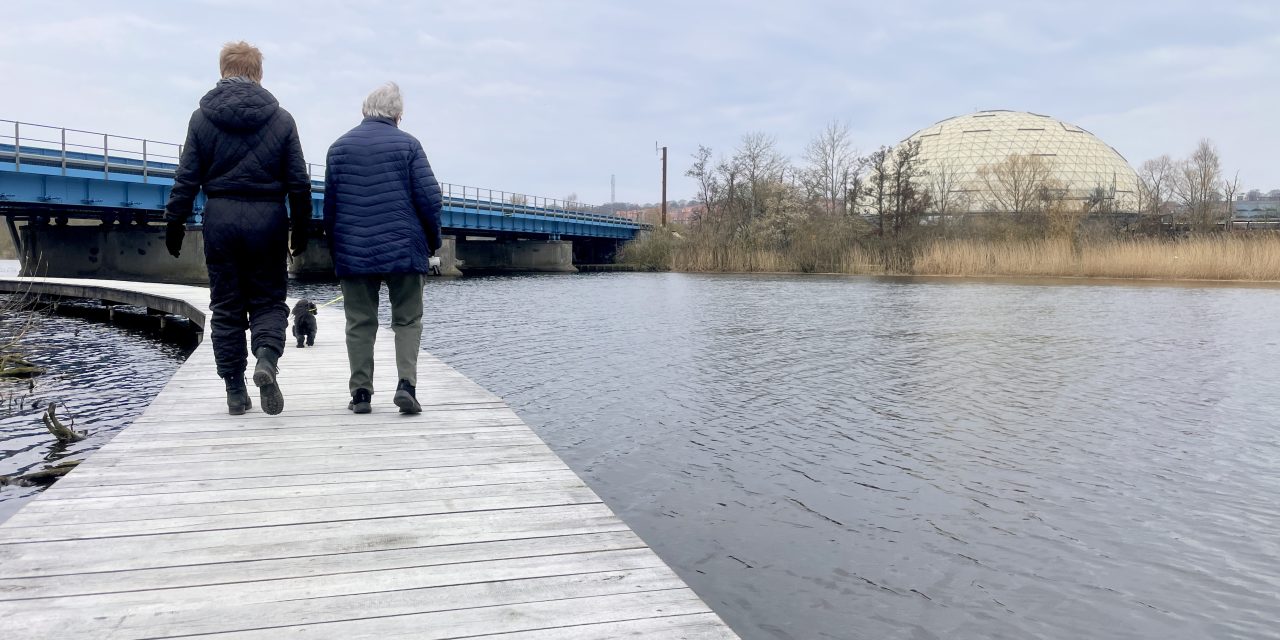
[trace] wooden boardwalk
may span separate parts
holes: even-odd
[[[497,638],[511,640],[635,638],[736,638],[732,631],[498,398],[426,352],[420,358],[418,392],[423,414],[403,417],[390,402],[396,381],[390,330],[379,330],[374,414],[349,414],[342,311],[321,309],[316,347],[286,350],[279,379],[287,401],[284,414],[268,417],[257,407],[246,416],[229,417],[206,339],[140,417],[71,473],[0,526],[0,638],[344,638]],[[48,279],[38,289],[49,294],[80,286],[83,295],[207,313],[208,290],[174,285]]]

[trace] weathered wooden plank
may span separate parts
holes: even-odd
[[[321,624],[284,626],[265,626],[252,631],[229,633],[217,637],[241,640],[298,637],[317,639],[374,640],[390,638],[415,638],[423,640],[440,640],[525,631],[546,630],[583,625],[702,613],[709,610],[689,589],[670,589],[638,593],[551,599],[535,602],[430,612],[383,618],[357,617],[359,612],[352,612],[350,620]],[[209,637],[198,634],[192,638]]]
[[[41,526],[33,526],[22,522],[0,529],[0,544],[63,540],[85,540],[170,533],[245,530],[263,527],[277,527],[342,522],[381,520],[431,515],[600,503],[599,499],[589,488],[579,487],[566,489],[503,493],[489,491],[480,495],[439,500],[423,500],[403,502],[363,504],[351,506],[265,511],[69,524],[56,524],[56,518],[45,517]]]
[[[493,582],[531,578],[659,568],[669,571],[646,547],[548,555],[478,559],[448,564],[411,562],[405,566],[368,570],[352,568],[340,572],[269,579],[256,579],[251,583],[270,588],[246,588],[243,582],[186,586],[163,586],[157,589],[117,589],[78,595],[41,598],[38,604],[47,612],[66,607],[88,610],[119,606],[159,612],[170,612],[203,607],[212,602],[222,605],[278,604],[290,600],[314,599],[430,588],[481,582]],[[10,598],[0,602],[0,618],[30,608],[21,598]],[[162,602],[156,602],[157,591],[163,592]]]
[[[161,603],[137,602],[125,605],[106,603],[105,608],[122,612],[111,619],[108,629],[99,620],[84,620],[83,611],[105,606],[94,603],[63,605],[41,602],[49,608],[33,610],[25,607],[6,615],[0,628],[9,627],[25,637],[60,637],[131,638],[202,634],[218,634],[246,630],[288,632],[280,626],[321,625],[342,625],[354,619],[363,624],[409,616],[419,617],[434,614],[453,621],[458,612],[479,612],[479,619],[469,625],[471,629],[503,622],[510,616],[491,617],[495,608],[544,603],[548,600],[571,604],[582,598],[599,602],[607,597],[645,596],[669,606],[681,606],[683,612],[703,612],[707,610],[666,567],[621,571],[525,577],[333,596],[299,594],[298,599],[260,603],[234,602],[228,605],[217,599],[190,603],[188,609],[169,592]],[[507,563],[486,569],[498,576],[521,575],[513,564]],[[561,616],[576,614],[571,607],[560,607]],[[429,574],[421,582],[430,584],[438,574]],[[236,589],[229,593],[256,593],[249,589]],[[447,575],[458,581],[467,577]],[[673,594],[654,599],[657,594]]]
[[[36,514],[61,514],[65,521],[96,521],[100,514],[104,521],[120,517],[122,510],[132,517],[151,508],[179,507],[208,504],[212,510],[228,505],[238,505],[245,510],[269,510],[288,500],[313,500],[332,507],[355,501],[392,500],[404,495],[463,488],[513,484],[554,484],[558,486],[580,486],[583,482],[568,469],[506,471],[498,468],[494,470],[451,477],[437,477],[315,485],[306,484],[283,487],[269,487],[191,492],[131,494],[120,496],[87,497],[71,494],[61,499],[33,501],[21,511]]]
[[[335,493],[349,486],[358,491],[376,490],[370,486],[383,487],[387,483],[406,489],[484,482],[500,474],[530,472],[568,471],[557,458],[547,457],[542,459],[500,463],[435,467],[431,468],[354,471],[339,473],[324,472],[309,474],[206,480],[182,480],[114,485],[55,486],[42,494],[40,500],[29,503],[24,510],[37,502],[67,502],[74,509],[75,500],[93,500],[115,497],[135,497],[144,501],[157,500],[161,503],[183,496],[197,502],[217,502],[229,496],[242,496],[254,492],[260,497],[286,494],[301,495],[322,495]]]
[[[341,575],[391,569],[426,567],[482,561],[540,557],[591,552],[647,548],[637,535],[627,529],[609,532],[553,536],[386,550],[364,551],[226,563],[200,564],[136,570],[82,573],[0,579],[0,600],[18,600],[218,585],[243,585],[293,578]]]
[[[693,613],[678,615],[671,615],[618,622],[599,623],[538,630],[495,634],[484,636],[493,640],[613,640],[623,638],[664,638],[684,640],[728,640],[737,638],[714,613]]]
[[[93,544],[80,540],[0,544],[0,579],[31,576],[129,570],[395,549],[626,530],[626,526],[603,504],[592,504],[421,516],[375,520],[333,522],[242,530],[160,534],[125,538],[108,538],[110,543]]]
[[[337,447],[347,444],[402,440],[429,439],[441,436],[473,435],[478,436],[507,433],[529,433],[524,425],[495,423],[484,425],[429,426],[396,428],[362,429],[358,430],[342,427],[328,428],[318,427],[288,431],[276,430],[262,430],[204,433],[199,437],[186,437],[176,434],[159,434],[146,438],[114,439],[99,450],[118,451],[154,452],[169,449],[201,449],[213,447],[235,447],[239,445],[252,445],[296,448],[303,445],[323,446],[325,442],[333,442]]]
[[[309,456],[265,463],[249,461],[212,462],[196,466],[179,463],[121,467],[113,466],[110,460],[75,471],[58,482],[68,487],[109,483],[117,485],[157,482],[173,479],[194,480],[209,480],[243,478],[259,478],[288,475],[442,467],[553,459],[554,455],[544,444],[500,447],[477,447],[438,451],[372,454],[361,456]]]
[[[358,455],[387,452],[390,448],[400,452],[444,450],[488,446],[531,445],[543,443],[536,435],[526,430],[489,433],[435,434],[401,438],[392,442],[349,440],[332,441],[318,438],[309,443],[281,447],[278,443],[172,446],[163,448],[118,446],[102,449],[94,454],[102,462],[112,461],[118,466],[169,463],[198,463],[247,459],[259,460],[288,459],[326,453],[333,455]]]
[[[24,511],[12,516],[0,534],[0,541],[9,541],[5,533],[34,528],[56,537],[63,537],[74,527],[89,527],[90,532],[105,535],[122,535],[111,526],[129,522],[138,529],[137,534],[159,533],[165,531],[192,530],[203,523],[202,528],[232,528],[237,520],[263,527],[302,521],[350,519],[350,511],[367,510],[373,517],[388,517],[398,510],[413,515],[476,510],[480,508],[514,508],[501,506],[482,506],[492,499],[515,506],[525,503],[541,506],[567,499],[575,503],[599,502],[598,498],[578,479],[563,479],[558,481],[518,482],[501,485],[490,484],[405,491],[354,493],[309,497],[287,497],[246,501],[122,508],[78,509],[72,512]],[[381,510],[382,516],[372,515]]]

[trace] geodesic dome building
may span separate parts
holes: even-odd
[[[933,174],[944,169],[949,175],[946,186],[950,199],[960,204],[956,212],[983,212],[992,210],[992,194],[980,172],[981,168],[995,166],[1015,154],[1043,160],[1053,181],[1064,189],[1067,199],[1086,201],[1103,193],[1108,198],[1104,208],[1116,212],[1135,212],[1138,206],[1138,179],[1136,173],[1119,152],[1086,130],[1044,115],[1017,111],[991,110],[950,118],[918,131],[905,140],[919,140],[924,170]]]

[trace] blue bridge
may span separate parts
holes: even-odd
[[[111,221],[144,223],[161,219],[182,145],[71,129],[0,120],[0,212],[11,220],[24,219],[38,223],[88,217]],[[649,224],[597,211],[593,207],[569,201],[442,183],[445,202],[441,220],[446,233],[489,236],[508,236],[547,239],[602,239],[629,240]],[[315,219],[321,219],[324,166],[311,164]],[[204,203],[202,195],[196,210]]]
[[[190,250],[176,264],[157,244],[163,214],[182,145],[74,129],[0,120],[0,210],[26,275],[38,275],[197,282],[207,278],[203,263],[199,214],[204,204],[203,194],[197,199]],[[610,262],[619,247],[652,225],[608,213],[581,203],[497,190],[442,183],[444,206],[441,217],[446,244],[439,253],[441,274],[456,274],[466,271],[574,271],[576,264]],[[300,275],[332,274],[326,239],[321,236],[324,166],[308,165],[312,180],[314,240],[305,255],[291,260],[291,270]]]

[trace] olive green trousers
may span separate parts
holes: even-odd
[[[421,347],[424,274],[406,273],[342,278],[340,282],[343,296],[346,319],[346,342],[351,374],[349,384],[350,392],[362,388],[373,393],[374,347],[379,321],[378,311],[381,283],[386,282],[390,301],[398,378],[416,386],[416,371],[418,354]]]

